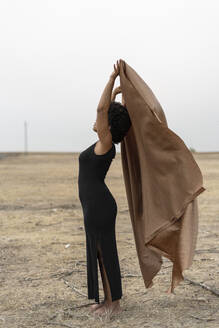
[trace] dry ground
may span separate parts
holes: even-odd
[[[0,291],[0,327],[14,328],[47,327],[125,327],[169,327],[219,327],[219,297],[209,291],[186,280],[175,289],[175,294],[168,295],[164,292],[169,288],[171,273],[171,263],[165,259],[161,270],[154,280],[154,286],[146,291],[140,272],[134,241],[123,179],[120,154],[118,152],[106,177],[106,182],[117,201],[118,211],[116,227],[117,241],[122,277],[123,295],[121,302],[123,312],[107,321],[95,320],[88,313],[86,304],[94,302],[87,299],[86,272],[86,254],[82,210],[79,202],[77,181],[78,173],[78,153],[70,154],[34,154],[5,157],[0,160]],[[192,266],[184,272],[185,277],[199,283],[203,283],[219,292],[219,250],[218,246],[219,226],[219,153],[194,155],[204,175],[204,186],[207,190],[198,197],[200,218],[197,248]],[[103,297],[103,290],[99,271],[100,296]]]

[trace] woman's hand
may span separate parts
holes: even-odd
[[[116,64],[114,64],[114,70],[112,74],[111,73],[110,78],[113,78],[114,79],[119,75],[120,71],[119,61],[117,60]]]

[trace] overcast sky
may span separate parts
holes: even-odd
[[[188,147],[192,147],[199,151],[219,151],[219,0],[186,0],[114,1],[94,0],[90,1],[56,0],[1,0],[0,5],[0,151],[24,151],[24,120],[28,122],[28,151],[81,151],[96,141],[98,136],[92,129],[96,116],[96,109],[102,92],[113,69],[113,64],[120,58],[124,59],[145,81],[151,88],[164,109],[170,128],[181,137]],[[115,86],[119,85],[119,78],[116,78]],[[120,151],[119,144],[116,150]]]

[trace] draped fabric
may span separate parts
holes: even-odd
[[[172,278],[170,290],[172,293],[174,289],[183,279],[182,272],[192,264],[196,245],[198,230],[198,207],[197,196],[204,191],[202,174],[191,152],[186,146],[182,139],[169,128],[163,109],[152,91],[140,76],[124,60],[120,60],[120,86],[132,124],[127,134],[121,143],[121,160],[127,198],[139,263],[146,289],[153,285],[153,279],[159,271],[163,262],[162,255],[173,261]]]

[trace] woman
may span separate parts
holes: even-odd
[[[78,178],[79,196],[83,210],[86,239],[87,271],[88,299],[94,299],[98,304],[90,305],[90,311],[96,314],[101,315],[107,312],[111,314],[121,312],[120,301],[122,293],[121,275],[115,235],[115,224],[117,212],[117,205],[113,196],[104,181],[106,175],[112,161],[116,154],[115,143],[118,144],[126,135],[131,125],[131,122],[123,99],[123,104],[114,101],[117,94],[121,92],[121,87],[116,88],[112,95],[112,91],[116,77],[119,75],[119,63],[117,62],[101,97],[97,110],[97,115],[93,130],[98,134],[99,140],[79,154],[79,174]],[[98,277],[97,260],[98,258],[104,292],[104,299],[100,304],[99,299]]]

